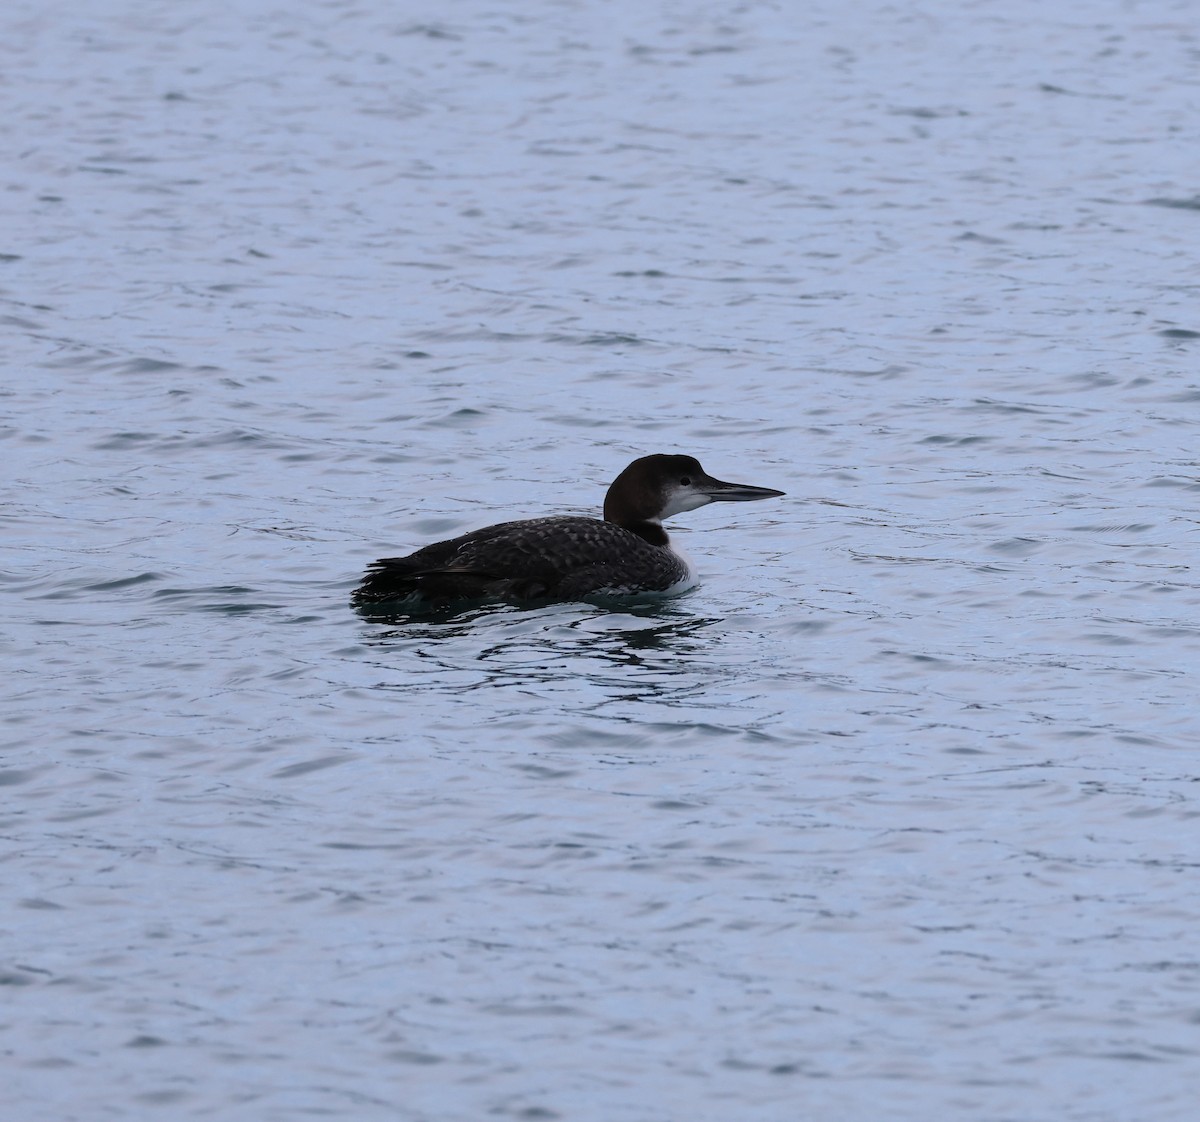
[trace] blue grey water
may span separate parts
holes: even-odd
[[[1,20],[4,652],[0,1054],[6,1117],[26,1119],[425,1120],[1156,1120],[1192,1119],[1200,1089],[1200,590],[1200,32],[1190,3],[883,2],[246,2],[8,0]],[[479,607],[452,618],[374,623],[351,612],[347,597],[367,561],[504,518],[597,509],[609,480],[635,455],[692,452],[717,476],[786,490],[785,500],[696,510],[674,525],[703,582],[684,598],[640,609]]]

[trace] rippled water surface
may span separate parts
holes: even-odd
[[[1187,3],[492,3],[10,3],[0,18],[6,144],[1,258],[4,656],[0,1049],[12,1117],[54,1119],[728,1120],[1184,1120],[1200,1096],[1199,704],[1200,386],[1200,33]],[[484,606],[446,617],[380,623],[353,615],[347,597],[366,561],[505,517],[597,509],[608,482],[635,454],[693,452],[713,474],[788,492],[772,503],[713,506],[675,520],[703,584],[679,600],[627,608]]]

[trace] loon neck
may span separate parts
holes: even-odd
[[[669,546],[669,537],[658,519],[650,519],[631,521],[618,521],[614,519],[606,519],[640,537],[650,544],[658,547],[665,548]]]

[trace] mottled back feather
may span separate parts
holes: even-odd
[[[471,597],[501,596],[519,600],[547,598],[576,599],[594,595],[639,591],[664,591],[688,576],[687,564],[665,547],[665,537],[657,523],[646,528],[662,536],[664,545],[652,544],[639,534],[610,522],[578,516],[556,516],[497,524],[424,547],[407,556],[374,561],[354,595],[354,602],[361,605],[416,597],[434,601]]]

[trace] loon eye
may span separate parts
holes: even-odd
[[[684,475],[680,480],[680,484],[683,486],[690,486],[692,482],[690,476]]]

